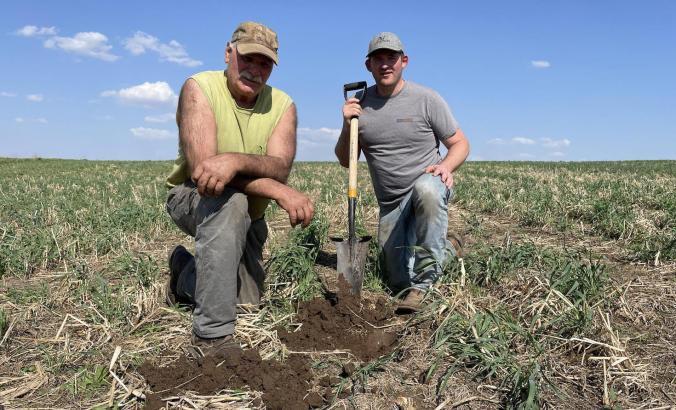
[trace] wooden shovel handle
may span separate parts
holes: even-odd
[[[357,198],[357,170],[359,150],[358,143],[358,118],[355,117],[350,120],[350,132],[349,155],[349,168],[348,191],[348,198]]]

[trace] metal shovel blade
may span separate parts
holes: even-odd
[[[340,238],[331,238],[336,247],[337,253],[337,272],[342,275],[351,287],[351,293],[356,295],[360,294],[363,285],[364,269],[369,247],[370,236],[365,236],[351,241]]]

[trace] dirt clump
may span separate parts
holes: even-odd
[[[316,298],[299,306],[297,318],[301,325],[296,331],[290,331],[280,328],[276,329],[280,340],[292,351],[349,350],[362,361],[370,361],[383,355],[390,353],[393,349],[398,337],[391,322],[395,317],[392,307],[385,298],[379,296],[376,300],[362,299],[357,295],[350,294],[348,283],[341,279],[338,285],[339,292],[326,298]]]
[[[155,409],[165,407],[162,398],[193,390],[202,395],[213,395],[224,389],[246,389],[262,392],[262,399],[268,409],[304,409],[322,407],[333,399],[332,386],[338,385],[343,378],[350,378],[357,368],[353,362],[347,362],[334,374],[315,377],[310,368],[310,359],[307,355],[293,353],[301,351],[305,352],[343,350],[348,350],[360,361],[368,362],[389,353],[394,349],[397,335],[387,323],[394,316],[392,308],[383,297],[371,301],[349,294],[347,283],[340,283],[338,294],[332,294],[327,299],[317,298],[301,304],[298,309],[297,320],[301,326],[294,331],[277,328],[279,338],[287,347],[291,353],[286,361],[262,360],[257,349],[244,350],[237,348],[224,350],[215,355],[193,360],[187,357],[181,357],[170,366],[160,368],[147,360],[139,370],[147,382],[152,392],[147,394],[146,408]],[[348,392],[342,391],[339,398]]]
[[[306,409],[323,405],[324,401],[314,396],[305,398],[312,383],[313,377],[306,359],[300,356],[292,356],[284,363],[273,360],[262,360],[257,349],[248,349],[230,348],[212,356],[208,356],[199,360],[191,360],[186,357],[181,357],[172,366],[160,368],[146,361],[139,370],[154,393],[147,394],[146,408],[151,409],[165,408],[161,397],[174,395],[183,391],[195,391],[200,394],[211,395],[225,389],[241,389],[247,387],[251,390],[263,392],[262,399],[268,409]]]

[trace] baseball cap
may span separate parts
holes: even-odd
[[[275,64],[278,64],[278,43],[277,34],[265,25],[255,22],[242,22],[235,30],[232,36],[231,43],[236,43],[237,51],[242,54],[250,54],[255,53],[264,55],[273,60]]]
[[[401,41],[396,34],[389,32],[381,32],[372,38],[369,44],[368,50],[367,57],[371,55],[374,52],[380,49],[386,49],[395,51],[403,53],[404,49],[403,45]]]

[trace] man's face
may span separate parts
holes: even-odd
[[[236,93],[241,96],[251,98],[257,96],[260,92],[272,73],[274,62],[269,58],[260,54],[238,54],[235,44],[229,44],[226,49],[225,61],[227,65],[228,80],[232,83]]]
[[[388,87],[396,85],[401,79],[403,70],[406,66],[408,61],[408,57],[399,52],[383,49],[373,52],[366,61],[366,68],[371,72],[376,83],[379,85]]]

